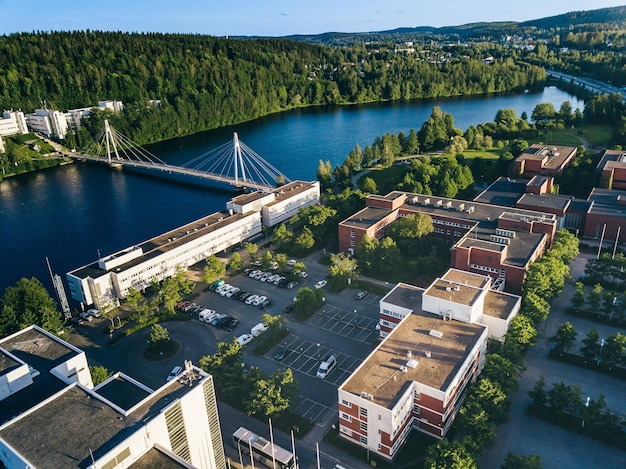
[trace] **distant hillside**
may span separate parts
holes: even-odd
[[[437,28],[428,26],[410,27],[404,27],[386,31],[349,33],[341,32],[331,32],[315,35],[294,35],[286,37],[295,40],[327,45],[344,46],[370,42],[384,42],[389,41],[402,42],[411,40],[416,41],[436,39],[441,40],[489,40],[497,39],[504,35],[512,35],[555,31],[573,27],[578,31],[622,28],[626,28],[626,6],[615,7],[584,11],[576,11],[554,16],[523,22],[483,22]]]

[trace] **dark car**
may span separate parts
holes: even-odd
[[[287,314],[288,314],[292,313],[295,309],[295,305],[294,303],[290,303],[284,310],[284,313]]]
[[[247,292],[244,290],[240,290],[231,296],[231,299],[237,300],[238,299]]]
[[[218,327],[228,332],[230,332],[236,327],[239,325],[239,321],[235,318],[230,317],[227,321],[222,324],[221,323]]]
[[[229,322],[233,318],[229,316],[223,316],[225,317],[218,318],[215,322],[215,324],[213,324],[213,321],[211,324],[218,328],[223,329],[225,324]]]
[[[276,353],[274,357],[277,361],[281,361],[289,354],[290,350],[286,347],[281,347]]]
[[[245,294],[240,295],[238,299],[239,301],[243,302],[252,294],[248,292],[243,293]]]
[[[84,324],[84,320],[82,318],[78,317],[73,317],[70,322],[75,325],[80,325]]]
[[[282,288],[286,287],[289,282],[289,279],[285,278],[283,278],[278,282],[277,286],[281,288]]]
[[[271,305],[272,304],[271,300],[267,299],[263,301],[257,306],[261,309],[265,309]]]

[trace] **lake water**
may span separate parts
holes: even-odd
[[[231,192],[188,180],[170,180],[136,173],[77,163],[0,181],[0,293],[22,277],[37,277],[52,289],[44,258],[49,257],[54,271],[64,278],[66,272],[95,260],[99,253],[105,255],[142,241],[210,213],[224,209]],[[574,108],[583,109],[585,103],[554,87],[536,93],[359,105],[300,109],[270,116],[247,123],[154,144],[147,147],[154,154],[171,164],[182,164],[229,141],[236,130],[241,140],[291,179],[315,179],[319,159],[330,160],[333,166],[342,162],[357,143],[363,148],[385,133],[409,132],[412,127],[418,130],[436,105],[454,116],[456,127],[466,130],[469,126],[493,120],[498,109],[514,108],[520,116],[524,111],[530,116],[536,104],[549,101],[558,109],[563,101],[569,100]]]

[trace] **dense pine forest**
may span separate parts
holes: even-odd
[[[497,59],[492,63],[484,63],[481,53],[470,49],[455,54],[438,52],[435,46],[420,48],[411,53],[377,45],[340,48],[316,45],[285,39],[236,40],[199,35],[143,34],[86,31],[82,32],[28,33],[0,37],[0,107],[30,112],[43,105],[60,110],[97,104],[98,100],[121,99],[127,107],[124,115],[112,117],[114,126],[139,143],[156,141],[254,119],[260,116],[299,106],[354,103],[384,100],[400,100],[513,91],[544,85],[545,75],[543,68],[508,58]],[[160,106],[148,106],[148,100],[160,100]]]

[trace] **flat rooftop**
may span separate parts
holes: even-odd
[[[488,187],[474,198],[474,201],[487,204],[493,204],[502,206],[513,207],[517,201],[526,191],[528,180],[515,180],[510,178],[500,177]]]
[[[613,190],[593,188],[587,200],[592,202],[588,210],[589,213],[621,218],[626,218],[626,191]]]
[[[571,157],[572,153],[576,152],[578,148],[570,147],[549,145],[533,144],[516,158],[516,161],[529,160],[542,160],[547,157],[546,163],[542,165],[542,168],[553,169],[557,169],[566,161]]]
[[[393,212],[392,210],[376,207],[367,206],[349,218],[341,222],[340,224],[345,226],[365,229],[377,223]]]
[[[483,314],[502,319],[507,319],[520,299],[519,297],[505,293],[492,290],[489,290],[486,295],[483,310]]]
[[[29,413],[22,416],[0,431],[0,437],[13,447],[37,468],[84,468],[92,463],[91,454],[97,460],[139,428],[147,420],[152,418],[177,399],[190,390],[189,385],[173,381],[146,399],[139,408],[124,417],[104,401],[99,399],[97,393],[91,393],[77,385],[67,386],[65,392]],[[194,387],[202,381],[195,380]],[[73,435],[64,439],[63,435]]]
[[[238,205],[245,205],[258,200],[261,200],[271,194],[270,193],[261,191],[255,191],[255,192],[244,194],[239,195],[231,199],[231,203]]]
[[[565,212],[569,206],[573,197],[561,195],[550,195],[546,194],[542,195],[538,195],[531,193],[526,193],[520,197],[516,204],[517,205],[523,205],[532,207],[539,211],[557,210],[563,212]]]
[[[626,153],[622,150],[616,150],[606,149],[600,161],[597,166],[597,170],[609,169],[622,168],[626,168]]]
[[[154,447],[148,451],[138,460],[133,463],[128,469],[176,469],[193,467],[189,465],[184,465],[173,459],[167,454]]]
[[[428,288],[424,294],[432,297],[450,301],[459,304],[470,306],[474,304],[482,292],[482,290],[476,287],[449,281],[439,278],[434,281]]]
[[[420,311],[422,308],[422,295],[425,290],[423,289],[409,284],[399,283],[385,296],[380,300],[392,304],[397,305],[413,311]]]
[[[0,424],[7,421],[44,401],[68,385],[50,373],[52,369],[80,353],[75,349],[71,348],[41,332],[33,328],[29,328],[0,342],[0,347],[7,351],[39,373],[37,376],[33,377],[33,383],[17,392],[0,401]]]
[[[359,396],[363,393],[371,394],[375,403],[389,409],[393,408],[401,394],[411,382],[419,382],[436,389],[446,391],[470,352],[486,329],[484,326],[456,321],[444,321],[432,314],[419,311],[408,315],[372,353],[350,378],[340,387],[344,390]],[[406,366],[408,360],[407,354],[410,350],[412,359],[418,361],[415,368],[407,367],[405,372],[400,370],[400,366]],[[441,338],[430,335],[431,330],[441,332]]]
[[[123,271],[142,263],[208,234],[216,230],[248,217],[259,215],[254,212],[239,214],[235,213],[231,215],[227,212],[217,212],[158,236],[132,247],[132,249],[143,249],[143,254],[139,257],[114,268],[116,272]],[[82,279],[89,277],[96,279],[107,272],[99,267],[99,263],[97,261],[68,273]],[[106,257],[125,254],[129,248]]]
[[[441,278],[450,282],[454,282],[459,284],[463,284],[476,287],[477,288],[485,288],[491,280],[489,276],[456,269],[450,268]]]
[[[271,206],[282,202],[300,194],[308,190],[317,185],[317,182],[305,181],[297,180],[277,188],[273,191],[276,196],[273,202],[268,203],[266,206],[270,207]]]
[[[97,389],[97,393],[112,403],[125,410],[130,409],[149,396],[149,392],[123,377],[123,375],[119,375],[113,379]]]

